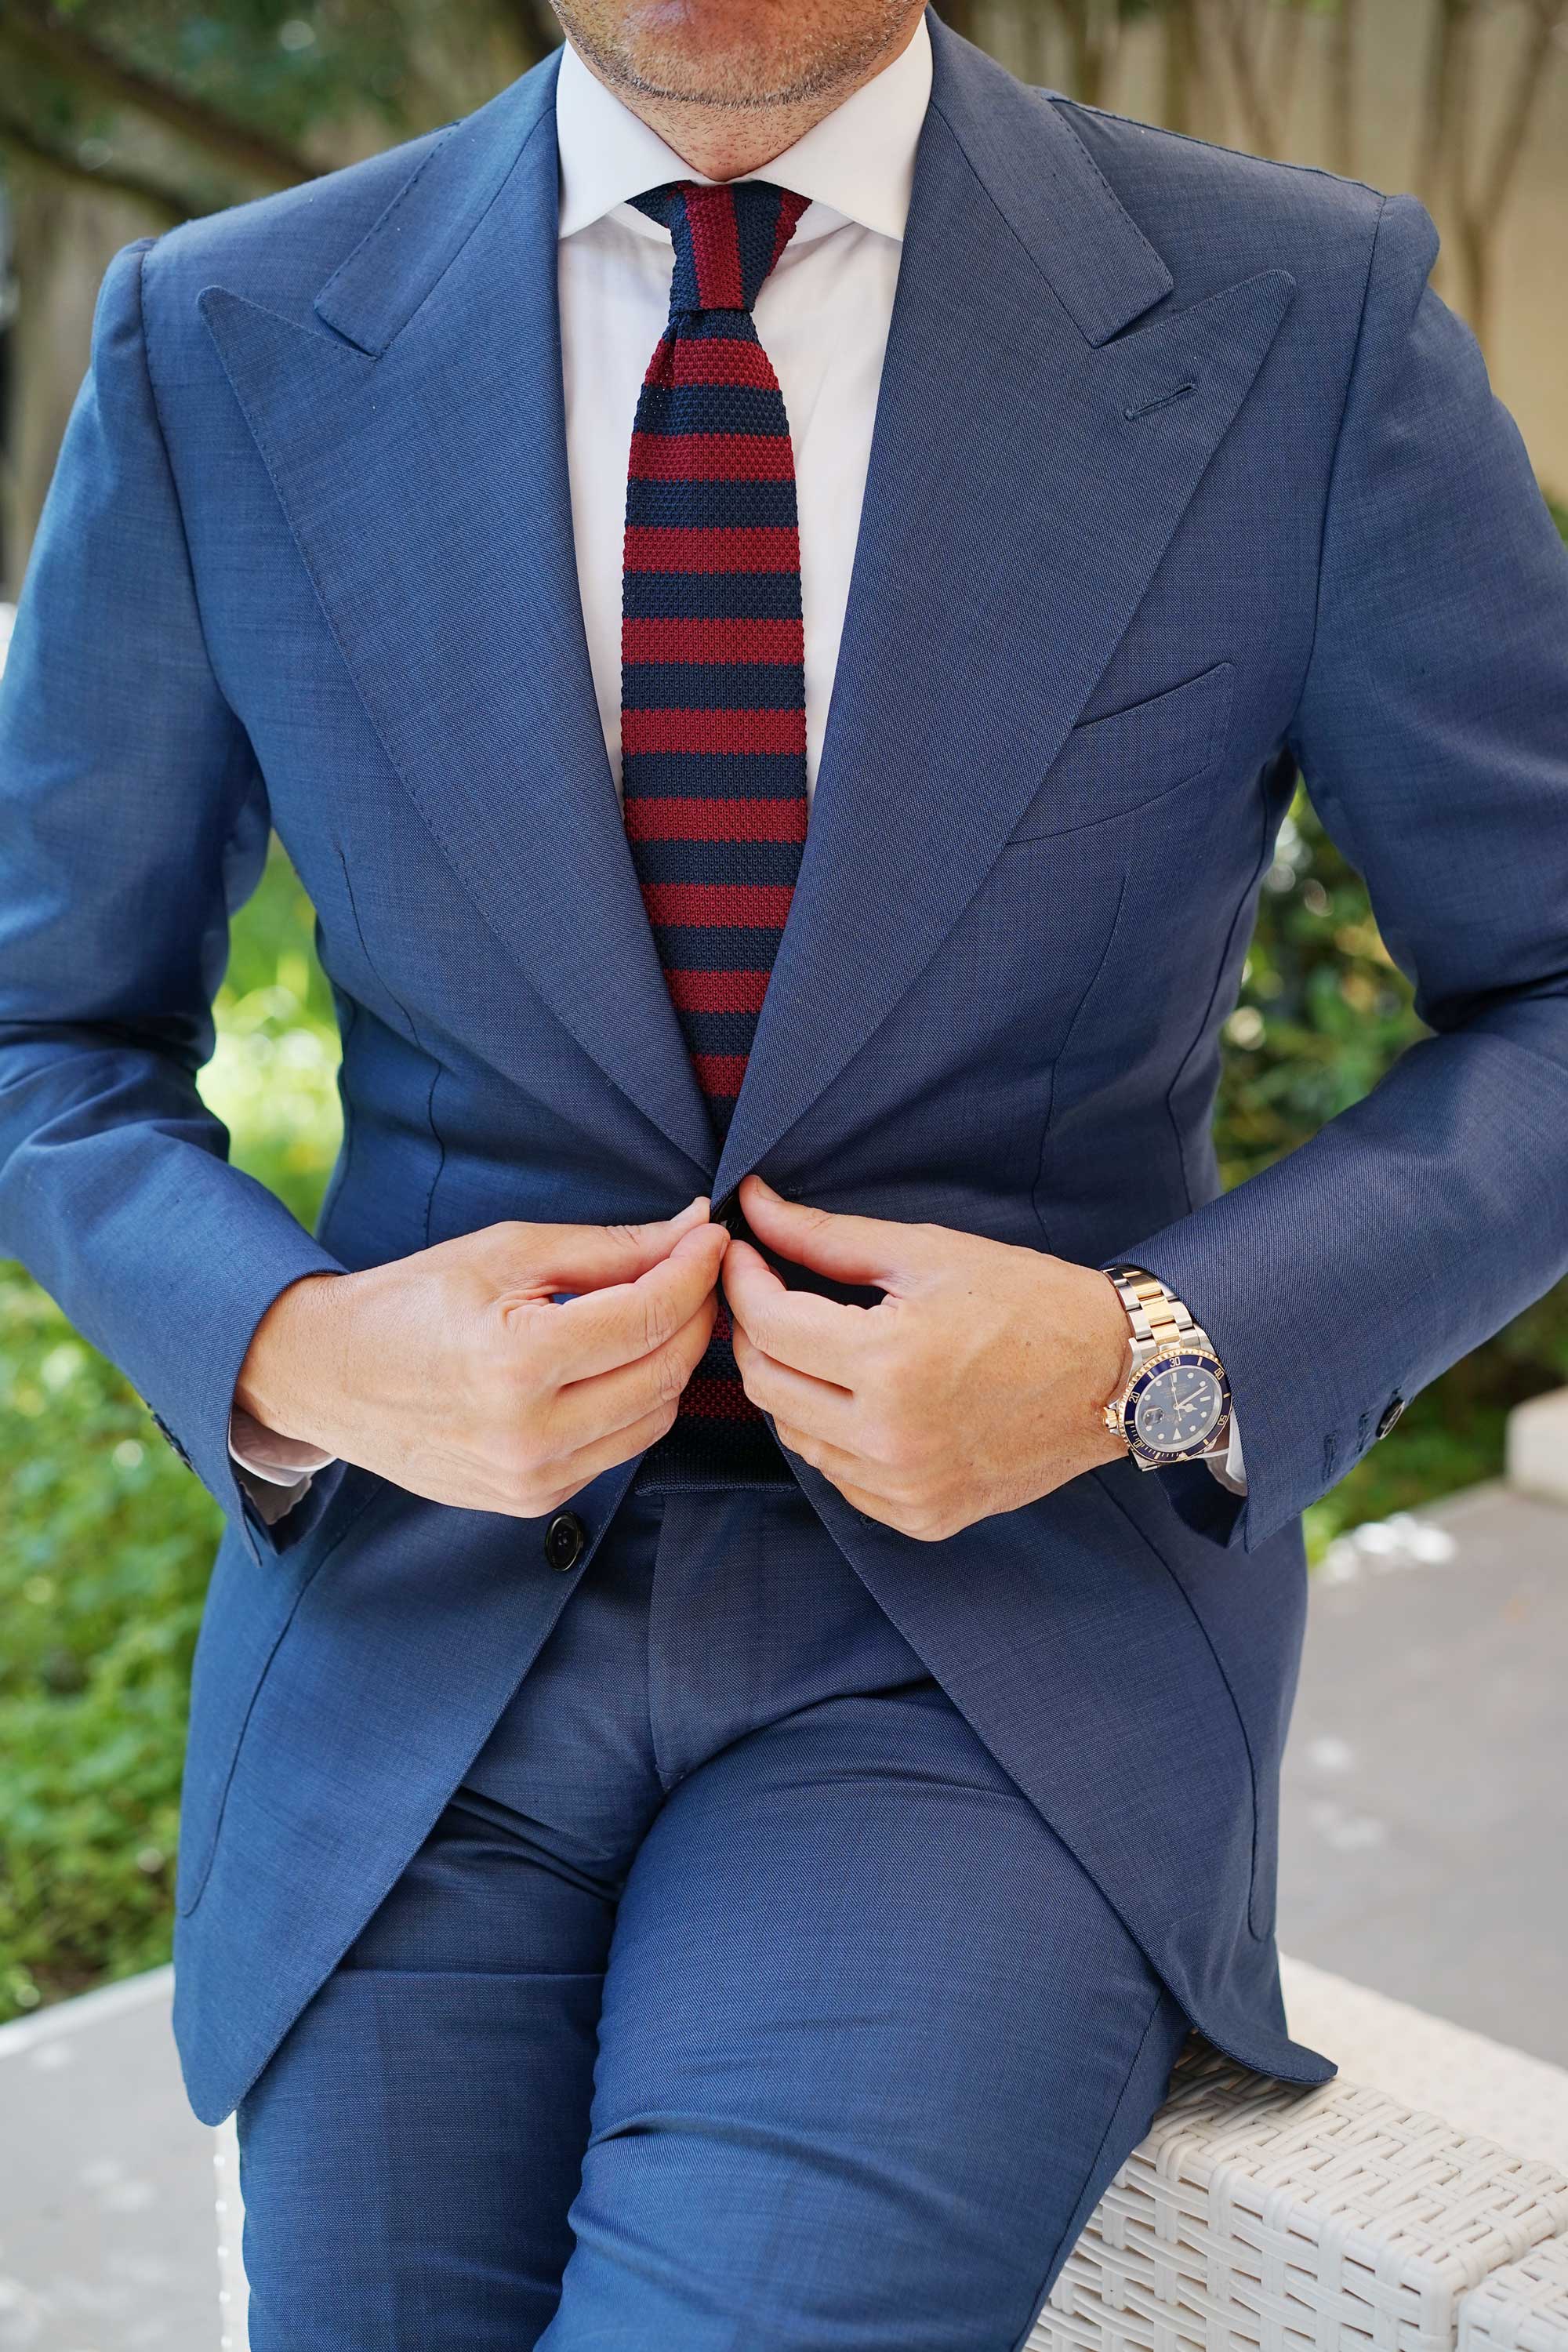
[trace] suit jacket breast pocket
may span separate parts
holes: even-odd
[[[1017,843],[1060,834],[1139,810],[1210,770],[1219,759],[1226,740],[1232,698],[1233,665],[1223,661],[1191,679],[1124,709],[1075,726],[1008,840]]]

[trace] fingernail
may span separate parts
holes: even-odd
[[[755,1171],[752,1171],[752,1180],[769,1198],[779,1198],[780,1196],[769,1183]]]

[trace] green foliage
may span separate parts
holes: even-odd
[[[55,0],[48,5],[0,6],[0,152],[86,185],[117,187],[147,202],[167,223],[281,186],[469,110],[542,55],[559,34],[546,0],[448,0],[436,29],[421,0],[233,0],[195,13],[177,0]]]
[[[234,927],[226,982],[216,1003],[218,1047],[200,1078],[203,1099],[230,1130],[233,1159],[277,1192],[304,1223],[314,1221],[342,1131],[337,1088],[339,1041],[330,991],[314,950],[314,913],[281,851],[275,844],[261,887]]]
[[[0,1265],[0,1494],[5,1497],[0,1575],[0,2018],[167,1958],[188,1667],[221,1515],[165,1445],[128,1381],[76,1335],[55,1306],[14,1265]],[[312,915],[286,861],[278,854],[236,929],[228,982],[218,1003],[220,1047],[202,1083],[208,1102],[231,1129],[235,1157],[310,1221],[318,1204],[339,1135],[336,1035],[327,991],[311,949]]]
[[[410,72],[408,53],[415,37],[412,10],[391,0],[346,0],[346,5],[300,5],[298,0],[226,0],[219,10],[194,11],[178,0],[79,0],[73,19],[110,48],[242,121],[295,141],[319,126],[370,107],[393,136],[404,128]]]
[[[74,1335],[52,1305],[14,1268],[0,1269],[0,1482],[5,1496],[5,1533],[0,1560],[0,2016],[166,1957],[186,1677],[216,1528],[216,1508],[163,1444],[126,1382]]]

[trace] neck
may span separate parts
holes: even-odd
[[[584,65],[615,97],[660,137],[693,171],[713,181],[726,181],[760,169],[787,150],[900,56],[911,38],[924,6],[921,0],[886,46],[849,79],[797,101],[721,105],[651,93],[621,79],[576,38],[571,41]]]

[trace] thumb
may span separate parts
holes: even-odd
[[[523,1224],[513,1228],[517,1273],[529,1286],[542,1291],[579,1293],[635,1281],[670,1256],[688,1236],[708,1232],[708,1196],[698,1196],[674,1218],[625,1225]]]
[[[777,1255],[837,1280],[899,1292],[922,1262],[923,1230],[894,1221],[837,1213],[784,1200],[758,1176],[743,1178],[739,1192],[746,1219],[756,1238]]]

